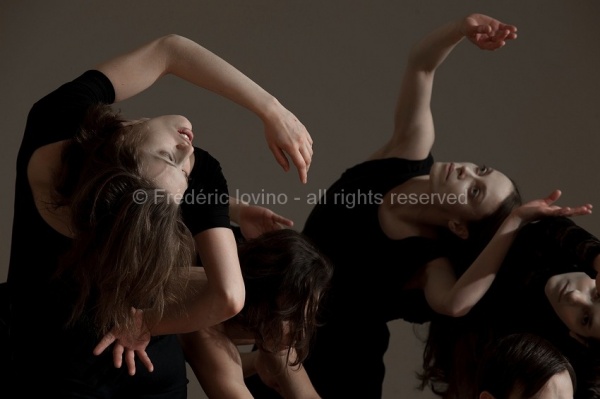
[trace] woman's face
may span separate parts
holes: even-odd
[[[137,121],[138,127],[141,133],[141,139],[140,152],[143,164],[142,173],[159,187],[180,200],[188,185],[188,178],[193,166],[194,159],[192,142],[193,136],[191,123],[185,117],[176,115],[167,115],[153,118]]]
[[[574,335],[577,337],[585,339],[590,338],[600,339],[600,299],[596,288],[595,281],[586,274],[582,272],[574,272],[556,275],[550,278],[547,282],[545,288],[546,295],[556,313]]]
[[[436,196],[435,200],[450,212],[464,221],[478,220],[493,213],[500,205],[514,190],[514,186],[511,180],[501,172],[485,166],[471,163],[456,163],[435,162],[430,171],[430,182],[432,194]]]

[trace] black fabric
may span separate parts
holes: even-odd
[[[8,375],[8,371],[10,367],[9,332],[10,307],[8,295],[8,284],[4,282],[0,284],[0,375]]]
[[[227,182],[224,176],[219,162],[207,152],[196,147],[194,152],[195,158],[194,168],[190,174],[190,180],[181,205],[182,212],[186,225],[193,235],[200,233],[205,230],[216,227],[230,227],[229,208],[229,199]]]
[[[137,363],[138,374],[134,378],[128,377],[126,368],[114,369],[109,348],[102,356],[94,356],[91,351],[100,339],[85,316],[72,328],[67,330],[63,327],[70,311],[75,293],[72,287],[61,281],[49,281],[57,267],[58,259],[71,247],[71,240],[55,231],[42,219],[35,206],[26,173],[29,160],[36,149],[47,144],[72,138],[77,132],[87,110],[94,103],[113,103],[115,97],[114,90],[108,78],[98,71],[88,71],[74,80],[65,84],[36,103],[30,111],[17,161],[14,215],[8,282],[11,302],[10,373],[2,375],[1,387],[11,386],[14,397],[38,397],[117,398],[186,398],[186,382],[185,359],[175,336],[153,337],[148,349],[156,371],[148,374],[141,363]],[[192,181],[189,190],[227,194],[227,185],[218,162],[205,151],[195,148],[196,161],[191,176]],[[186,204],[185,222],[194,234],[212,227],[229,227],[226,204]],[[2,393],[2,398],[9,398],[8,391]]]
[[[583,391],[588,385],[583,375],[590,370],[590,362],[597,362],[597,356],[570,337],[567,328],[558,317],[547,299],[544,289],[548,279],[554,275],[573,272],[584,272],[594,279],[596,275],[592,262],[600,252],[600,242],[595,236],[565,217],[550,217],[524,226],[517,235],[490,289],[465,317],[457,318],[437,316],[432,320],[429,330],[429,343],[438,365],[446,375],[455,375],[454,383],[476,371],[487,344],[500,337],[515,333],[535,333],[549,340],[563,352],[575,367],[578,378],[578,392]]]
[[[422,323],[429,320],[432,312],[425,300],[422,290],[403,290],[402,288],[425,263],[443,255],[443,250],[435,241],[421,237],[412,237],[401,240],[388,239],[379,226],[378,210],[387,192],[411,178],[428,174],[434,159],[430,154],[425,160],[417,161],[395,158],[367,161],[349,169],[328,189],[308,217],[303,231],[333,263],[335,270],[331,288],[322,305],[325,324],[317,330],[315,342],[304,365],[316,389],[323,398],[380,398],[385,370],[383,358],[388,346],[389,336],[387,321],[401,319],[416,323]],[[255,377],[246,381],[254,396],[262,398],[279,397],[273,391],[268,389]]]
[[[500,330],[537,332],[546,336],[551,332],[562,336],[567,329],[555,314],[545,296],[544,287],[550,277],[559,274],[573,272],[584,272],[595,279],[596,273],[592,266],[592,261],[600,252],[600,241],[593,235],[577,225],[570,219],[563,217],[551,217],[524,226],[517,236],[502,265],[492,286],[467,317],[477,321],[487,319]]]

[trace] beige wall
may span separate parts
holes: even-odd
[[[186,115],[194,125],[198,143],[221,160],[233,193],[284,193],[290,201],[271,208],[294,219],[299,230],[311,207],[303,199],[325,187],[347,167],[363,159],[389,136],[392,124],[392,113],[401,71],[410,45],[425,33],[449,19],[477,10],[518,26],[520,39],[500,51],[487,54],[463,42],[438,72],[433,101],[438,136],[434,151],[438,160],[469,160],[500,168],[517,180],[526,199],[545,195],[555,188],[563,189],[563,204],[593,203],[600,207],[598,184],[600,131],[600,63],[598,18],[600,2],[593,0],[564,1],[542,0],[515,1],[373,0],[225,0],[191,1],[139,0],[31,1],[3,0],[0,10],[0,127],[2,134],[0,153],[2,192],[0,199],[0,281],[6,279],[12,218],[14,171],[16,156],[29,106],[40,96],[102,60],[163,34],[176,33],[192,38],[222,56],[274,94],[305,123],[315,140],[315,155],[307,186],[302,186],[294,172],[282,173],[264,144],[260,123],[252,114],[213,95],[168,78],[138,97],[121,104],[122,110],[131,117],[175,113]],[[414,391],[421,347],[410,325],[400,321],[392,323],[392,343],[386,359],[388,370],[385,385],[385,398],[433,398],[429,392],[422,394]],[[585,227],[599,235],[600,219],[595,215],[577,219]],[[192,398],[203,398],[197,383],[189,384]]]

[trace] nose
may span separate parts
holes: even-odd
[[[585,304],[587,303],[587,299],[585,295],[581,291],[577,290],[572,290],[572,291],[565,293],[564,296],[567,303],[571,305],[578,305]]]
[[[467,177],[475,177],[476,175],[476,173],[468,167],[465,165],[464,165],[459,168],[458,169],[458,177],[459,179],[463,179]]]

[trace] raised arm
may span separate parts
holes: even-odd
[[[401,86],[395,110],[393,135],[387,143],[372,155],[371,159],[398,157],[417,160],[425,158],[430,152],[434,142],[435,135],[434,122],[430,106],[435,72],[458,43],[466,37],[481,49],[494,50],[503,47],[508,39],[516,39],[516,27],[504,24],[488,16],[480,14],[472,14],[464,18],[450,22],[434,30],[417,43],[411,50],[402,80]]]
[[[116,94],[116,101],[122,101],[144,91],[164,75],[171,74],[226,98],[253,112],[262,120],[268,145],[280,165],[287,171],[289,167],[288,155],[297,168],[301,181],[305,183],[312,156],[312,138],[302,123],[273,96],[237,69],[221,58],[205,48],[189,39],[176,35],[168,35],[148,43],[128,53],[119,56],[101,64],[97,68],[112,81]]]
[[[457,279],[452,267],[446,258],[439,258],[429,263],[426,267],[423,287],[427,301],[433,310],[439,313],[455,317],[465,316],[484,295],[490,287],[495,278],[498,271],[520,228],[528,222],[551,216],[569,216],[586,215],[591,213],[592,206],[588,204],[576,208],[558,206],[553,204],[561,195],[561,191],[557,190],[544,199],[531,201],[514,210],[504,221],[488,244],[464,273]]]

